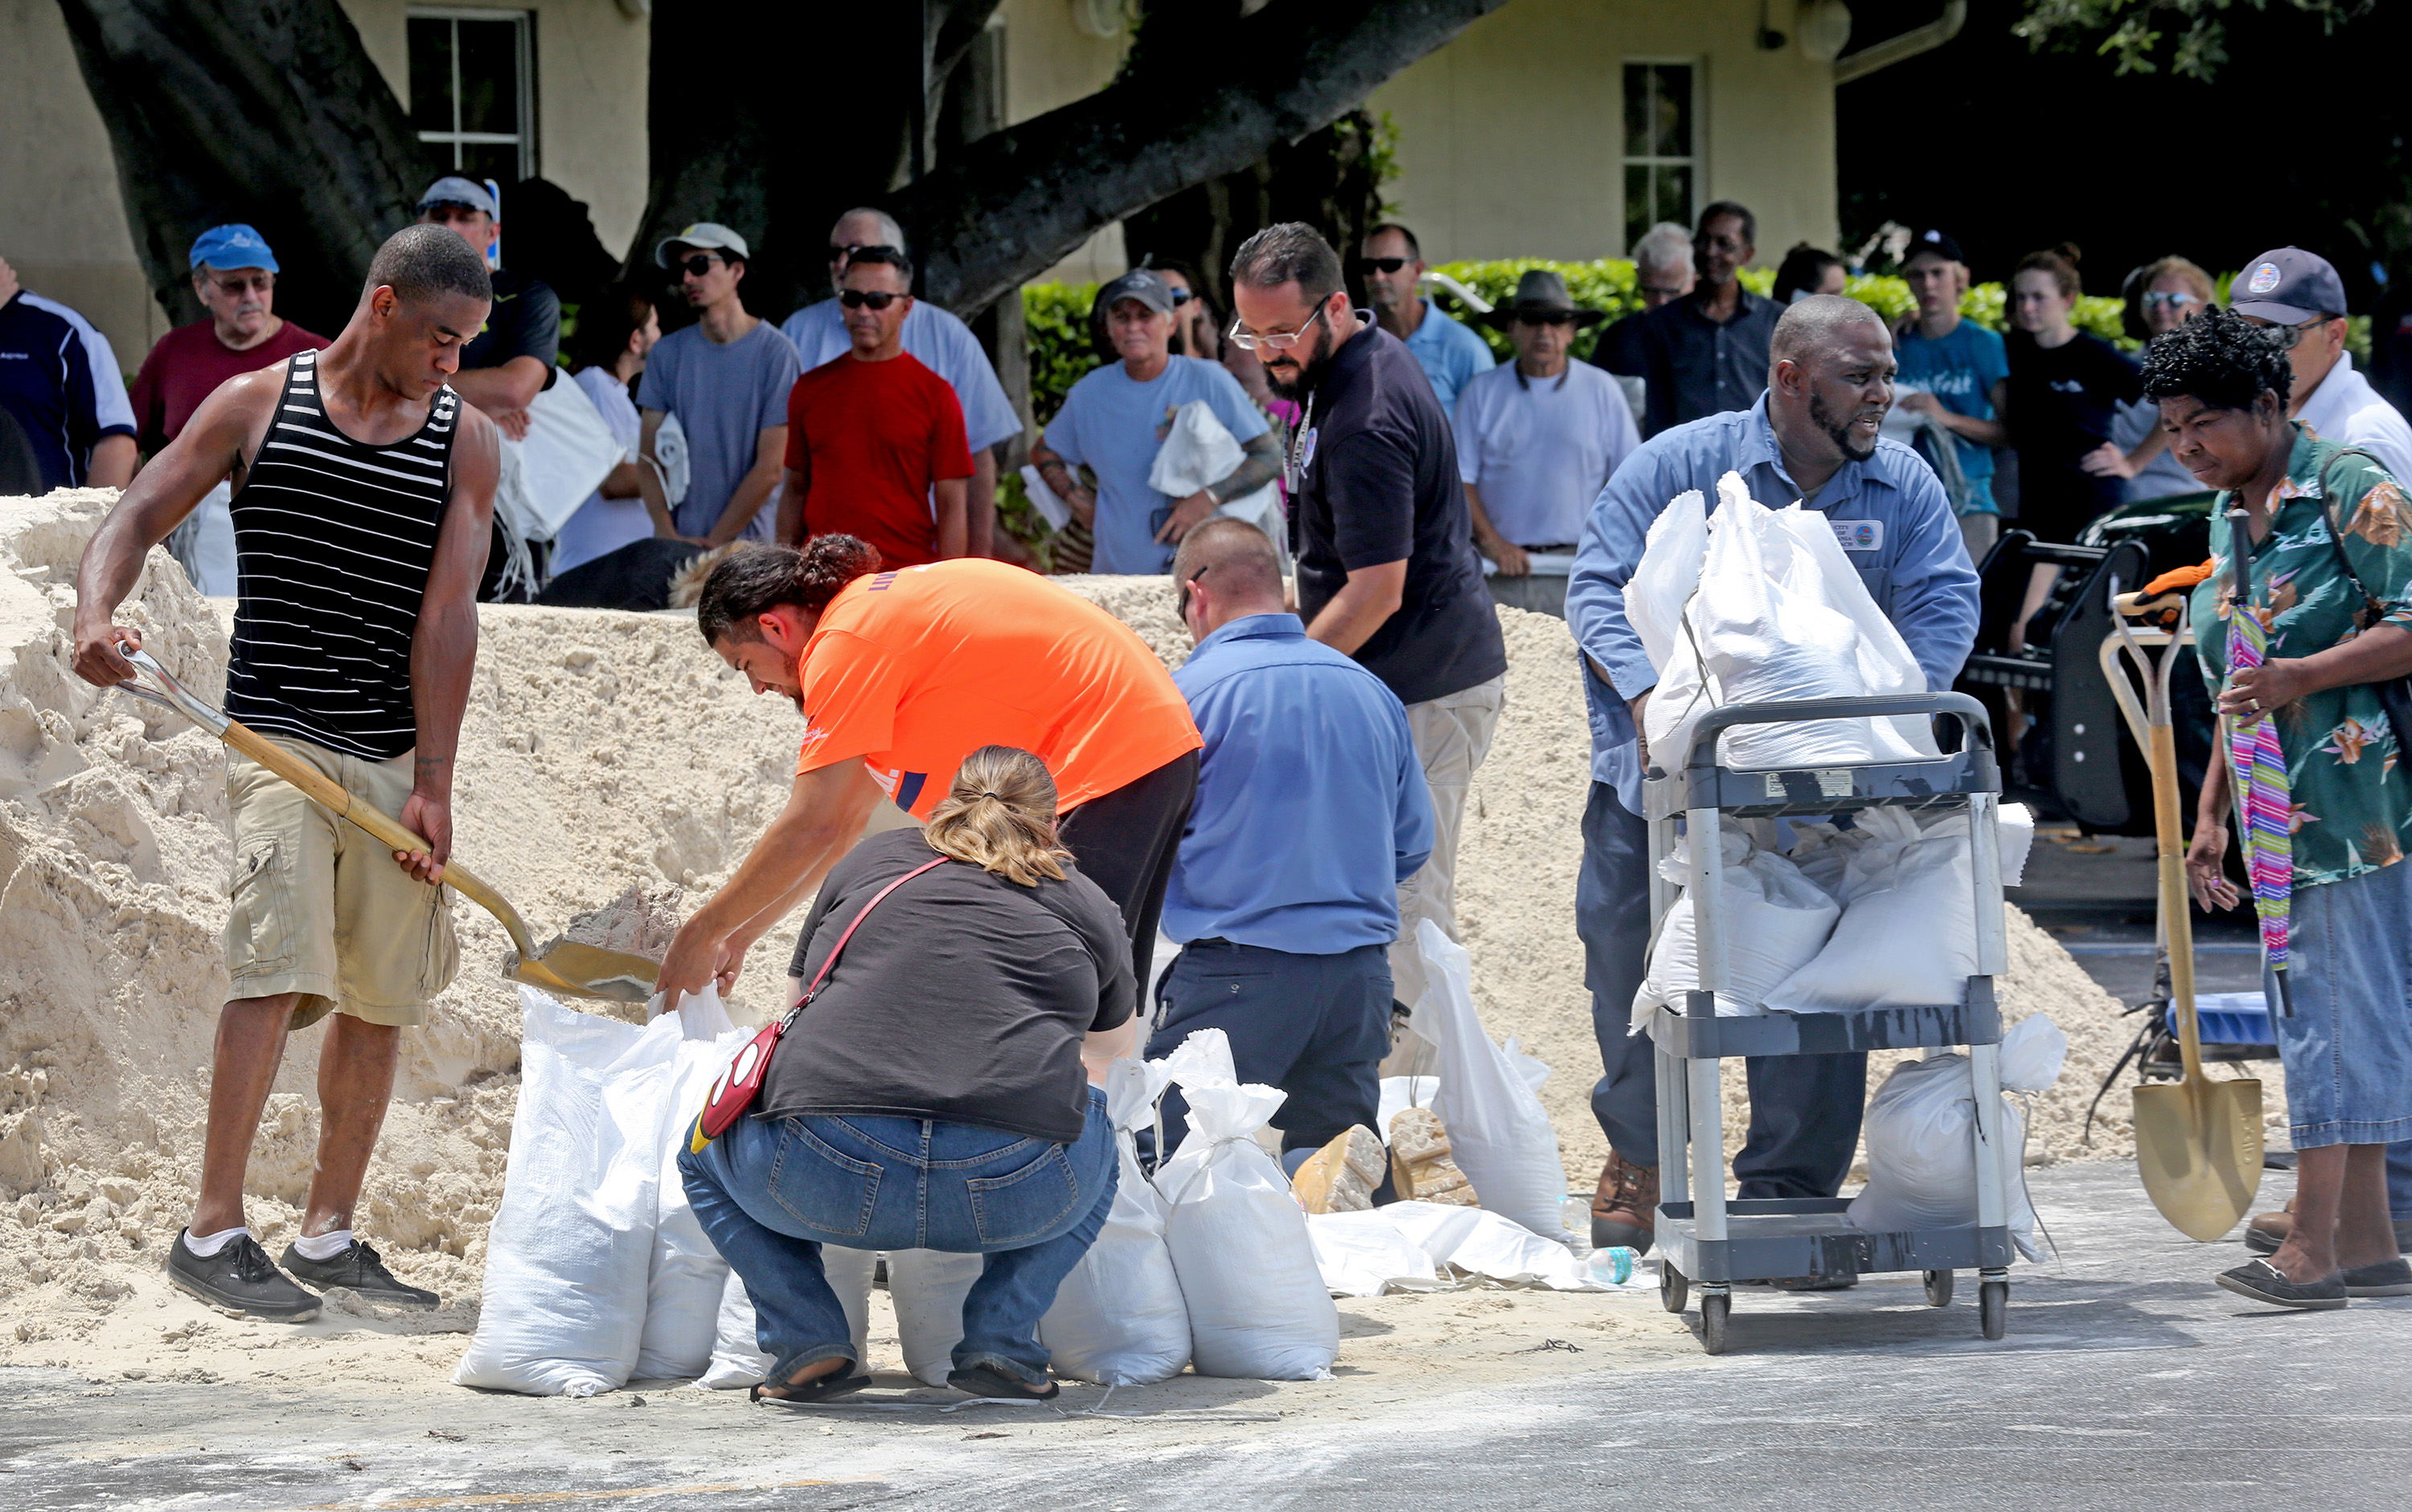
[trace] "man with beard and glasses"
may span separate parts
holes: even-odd
[[[1750,409],[1716,415],[1662,431],[1632,452],[1591,507],[1567,588],[1567,621],[1583,653],[1594,756],[1576,908],[1605,1075],[1593,1093],[1593,1108],[1612,1147],[1593,1202],[1594,1244],[1650,1247],[1659,1185],[1654,1061],[1648,1036],[1627,1035],[1629,1009],[1644,971],[1649,932],[1648,848],[1640,780],[1652,758],[1637,736],[1655,674],[1625,611],[1624,590],[1640,560],[1650,525],[1679,493],[1698,489],[1714,508],[1719,477],[1738,472],[1753,498],[1773,509],[1799,503],[1825,514],[1872,596],[1903,636],[1933,691],[1949,690],[1974,641],[1978,586],[1949,499],[1932,469],[1908,448],[1878,435],[1896,372],[1891,339],[1884,321],[1865,304],[1843,296],[1810,296],[1786,310],[1772,334],[1769,389]],[[1733,1165],[1743,1199],[1833,1196],[1847,1171],[1859,1134],[1864,1090],[1863,1054],[1750,1061],[1751,1132]]]
[[[1415,940],[1420,919],[1431,918],[1454,940],[1453,872],[1462,814],[1472,777],[1487,753],[1504,701],[1505,643],[1476,553],[1449,419],[1417,358],[1405,343],[1350,307],[1335,250],[1309,226],[1287,222],[1265,228],[1243,244],[1229,267],[1236,315],[1230,340],[1259,358],[1274,393],[1303,404],[1288,454],[1298,608],[1310,637],[1356,658],[1405,703],[1434,810],[1435,834],[1430,859],[1401,888],[1399,933],[1391,965],[1398,1002],[1414,1006],[1426,985]]]

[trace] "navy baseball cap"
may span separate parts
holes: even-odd
[[[1904,265],[1921,252],[1936,255],[1949,261],[1964,265],[1967,260],[1957,240],[1948,233],[1939,229],[1928,229],[1917,237],[1905,251],[1902,260]]]
[[[493,197],[483,184],[463,176],[449,174],[434,181],[420,197],[415,208],[422,214],[431,208],[442,205],[455,205],[484,213],[491,217],[498,218],[498,208]]]
[[[267,242],[253,227],[240,223],[216,226],[203,232],[190,249],[190,267],[196,271],[205,265],[227,270],[258,268],[273,273],[281,271]]]
[[[2341,280],[2332,265],[2320,256],[2293,246],[2265,253],[2249,263],[2231,283],[2230,304],[2234,314],[2296,326],[2322,316],[2337,317],[2348,313]]]

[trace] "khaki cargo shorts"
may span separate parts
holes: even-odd
[[[396,864],[390,849],[306,799],[301,791],[237,751],[228,750],[228,789],[235,840],[235,862],[229,885],[230,914],[223,939],[234,998],[301,993],[290,1026],[302,1029],[335,1009],[377,1025],[417,1025],[429,1019],[428,1005],[457,975],[458,950],[449,913],[450,890],[418,882]],[[379,762],[349,756],[301,741],[278,738],[272,743],[313,766],[384,814],[398,816],[414,785],[412,754]]]

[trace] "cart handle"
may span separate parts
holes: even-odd
[[[1970,746],[1991,752],[1993,745],[1989,719],[1981,703],[1966,694],[1949,692],[1937,694],[1866,696],[1733,704],[1712,710],[1698,721],[1687,771],[1715,770],[1715,740],[1725,729],[1739,725],[1805,722],[1829,719],[1912,715],[1947,716],[1957,720]]]

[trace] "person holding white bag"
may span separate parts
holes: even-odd
[[[1567,588],[1567,620],[1582,653],[1595,760],[1576,908],[1605,1074],[1593,1094],[1593,1108],[1612,1146],[1593,1203],[1594,1244],[1650,1247],[1658,1191],[1655,1079],[1650,1040],[1626,1034],[1636,989],[1644,976],[1649,932],[1648,844],[1640,781],[1652,759],[1638,735],[1656,675],[1627,613],[1625,595],[1654,521],[1687,490],[1714,501],[1720,477],[1733,471],[1758,503],[1779,510],[1796,502],[1825,516],[1865,588],[1914,653],[1929,691],[1949,690],[1975,639],[1978,586],[1948,498],[1930,467],[1906,447],[1879,436],[1896,369],[1890,330],[1872,308],[1844,296],[1813,296],[1788,307],[1775,327],[1768,390],[1751,409],[1712,416],[1656,433],[1621,465],[1590,510]],[[1861,1054],[1751,1062],[1752,1132],[1733,1165],[1743,1198],[1833,1196],[1847,1170],[1859,1130],[1865,1080]]]

